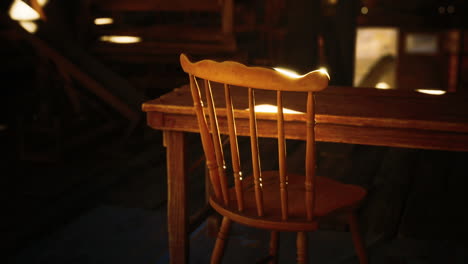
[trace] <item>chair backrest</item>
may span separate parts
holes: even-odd
[[[230,91],[238,86],[245,87],[248,94],[248,110],[252,160],[252,166],[256,207],[258,216],[264,216],[263,206],[262,179],[257,132],[257,122],[255,108],[255,89],[270,90],[276,91],[277,107],[277,115],[279,174],[279,189],[281,200],[281,213],[283,221],[288,219],[288,188],[286,168],[286,146],[284,130],[283,102],[282,93],[291,91],[307,92],[307,107],[304,127],[307,131],[306,152],[305,201],[307,209],[307,219],[312,220],[314,208],[315,149],[315,142],[314,131],[315,125],[314,100],[313,93],[324,89],[328,86],[329,76],[322,71],[312,71],[305,75],[292,77],[272,69],[257,67],[249,67],[239,63],[230,61],[220,62],[209,60],[204,60],[194,63],[189,60],[185,54],[181,54],[180,59],[182,68],[189,75],[191,92],[198,121],[205,156],[210,178],[216,198],[228,205],[230,200],[228,189],[228,181],[225,170],[225,163],[218,122],[217,111],[213,97],[212,82],[224,84],[225,109],[229,136],[235,191],[238,211],[244,211],[244,200],[242,186],[242,175],[239,154],[233,102]],[[207,108],[203,107],[202,93],[206,95]],[[204,86],[204,92],[199,88]],[[208,115],[208,122],[206,118],[206,110]],[[199,80],[203,80],[203,84]]]

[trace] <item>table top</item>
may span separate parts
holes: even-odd
[[[324,126],[335,126],[361,128],[367,131],[371,128],[378,129],[391,129],[394,133],[407,134],[416,131],[425,131],[426,141],[430,141],[431,133],[440,140],[440,145],[443,145],[444,135],[449,147],[434,147],[430,146],[426,148],[468,151],[468,139],[465,143],[465,137],[468,137],[468,97],[455,94],[435,95],[429,95],[416,92],[397,90],[382,90],[370,88],[337,87],[332,86],[323,91],[315,93],[317,127]],[[156,99],[143,103],[142,107],[143,111],[150,113],[194,115],[193,104],[188,86],[183,86]],[[233,87],[232,92],[236,118],[248,118],[247,111],[247,89]],[[304,93],[291,92],[284,95],[283,99],[285,108],[301,112],[305,112],[306,102]],[[275,105],[276,99],[275,92],[256,90],[256,105],[265,104]],[[222,110],[224,106],[224,93],[222,87],[213,86],[213,93],[216,106],[221,108],[220,115],[224,114]],[[285,121],[305,120],[305,114],[285,114]],[[260,114],[257,118],[275,119],[275,114]],[[411,143],[399,144],[386,143],[381,145],[412,147]],[[460,142],[447,142],[453,140],[453,135]],[[338,142],[349,142],[346,140],[342,141],[336,140]],[[406,140],[410,140],[409,136]]]

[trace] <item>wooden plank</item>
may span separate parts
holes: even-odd
[[[439,131],[398,129],[393,128],[365,127],[341,125],[322,124],[318,124],[316,128],[316,140],[319,141],[356,144],[410,148],[432,149],[456,151],[468,151],[468,133],[455,133]],[[148,114],[148,125],[155,129],[167,129],[177,131],[198,132],[197,124],[192,115],[186,115],[168,114],[161,116],[150,111]],[[285,134],[287,139],[292,139],[305,140],[305,134],[303,130],[304,122],[290,122],[285,124]],[[265,120],[258,120],[259,131],[258,136],[273,138],[276,136],[276,125],[275,121]],[[248,135],[247,120],[239,119],[236,124],[238,135],[244,136]],[[219,123],[223,134],[229,133],[223,126],[227,124],[225,119],[220,119]]]
[[[191,24],[184,24],[154,25],[148,26],[138,26],[140,27],[124,25],[117,28],[97,28],[95,32],[97,36],[106,35],[128,35],[141,37],[144,41],[151,40],[158,40],[164,42],[179,41],[183,40],[193,42],[219,42],[217,43],[227,42],[227,37],[233,38],[233,35],[225,34],[219,30],[219,27],[208,26],[204,27],[199,26],[197,27]]]
[[[156,0],[149,1],[141,0],[132,1],[112,0],[94,0],[92,4],[82,8],[84,13],[92,12],[96,15],[108,13],[113,16],[119,15],[124,16],[130,12],[139,12],[147,15],[151,13],[157,18],[155,24],[148,26],[130,26],[125,23],[117,23],[112,27],[92,27],[93,35],[127,35],[138,36],[142,38],[142,42],[129,45],[123,45],[98,41],[93,44],[93,52],[102,56],[110,57],[114,60],[148,62],[148,60],[160,62],[161,55],[179,54],[183,52],[193,55],[220,55],[224,53],[231,54],[237,50],[236,38],[233,33],[234,0],[204,0],[198,1],[176,0],[172,1]]]
[[[147,41],[123,47],[123,45],[111,43],[98,43],[93,47],[93,51],[104,55],[108,53],[112,54],[118,52],[120,56],[129,56],[141,54],[145,54],[146,56],[150,56],[166,54],[177,54],[177,57],[182,52],[199,55],[202,54],[211,54],[231,52],[236,51],[236,44],[234,41],[212,42],[205,43],[195,42],[192,43],[188,42],[184,43],[180,42],[169,42]]]
[[[122,0],[94,0],[92,4],[96,7],[106,10],[115,11],[179,11],[183,10],[198,11],[210,11],[219,10],[221,1],[215,0],[199,0],[195,1],[189,0],[174,0],[170,1],[162,0],[153,0],[149,1],[145,0],[134,0],[130,1]]]
[[[316,114],[316,120],[318,124],[324,123],[360,126],[385,127],[391,127],[409,129],[415,129],[436,130],[458,132],[468,132],[468,110],[465,106],[466,97],[458,95],[430,96],[419,94],[415,92],[410,93],[406,92],[385,91],[374,89],[354,89],[350,87],[332,87],[316,94],[317,107]],[[159,111],[167,113],[177,113],[192,114],[192,108],[187,88],[183,87],[156,99],[143,103],[143,111]],[[301,112],[305,112],[305,103],[297,104],[305,94],[299,93],[287,93],[284,97],[284,107]],[[236,110],[248,109],[246,92],[242,89],[233,89],[233,103]],[[263,99],[256,104],[267,104],[276,105],[274,93],[258,91],[259,97]],[[224,102],[219,86],[216,90],[213,86],[215,103],[220,107],[224,107]],[[298,120],[305,120],[305,116],[296,114],[285,114],[285,121]],[[276,119],[273,113],[269,118],[267,114],[261,119]],[[241,110],[236,116],[244,115]]]
[[[424,130],[412,130],[388,128],[358,127],[337,125],[317,125],[317,141],[358,144],[407,148],[434,149],[439,150],[464,151],[468,151],[468,134],[464,133],[455,133]]]

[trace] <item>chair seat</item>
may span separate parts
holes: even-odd
[[[314,221],[308,221],[306,218],[304,175],[292,174],[288,174],[288,204],[289,208],[288,215],[288,222],[281,220],[281,202],[279,188],[279,176],[277,171],[266,171],[262,173],[262,178],[264,206],[264,217],[258,218],[255,200],[253,177],[246,177],[243,182],[244,198],[244,210],[240,213],[237,208],[237,204],[234,187],[230,189],[230,203],[228,207],[224,206],[222,202],[213,197],[209,200],[213,208],[221,214],[246,225],[260,228],[277,230],[292,231],[308,231],[315,230],[318,226],[318,221],[320,218],[331,214],[356,208],[364,198],[367,192],[364,188],[356,185],[345,184],[329,178],[316,176],[315,181],[316,187],[316,198],[314,211],[315,217]]]

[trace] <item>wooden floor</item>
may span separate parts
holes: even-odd
[[[69,224],[22,250],[20,254],[12,259],[10,263],[20,264],[49,263],[132,263],[136,264],[150,263],[161,264],[168,263],[166,224],[166,216],[163,210],[152,211],[136,208],[101,206],[87,212]],[[461,241],[432,239],[428,240],[419,240],[407,238],[394,238],[368,247],[370,263],[394,263],[398,264],[415,263],[447,263],[460,264],[465,263],[468,258],[467,245]],[[309,234],[309,245],[310,263],[358,263],[352,246],[350,233],[340,231],[322,230]],[[231,233],[227,246],[223,263],[253,263],[266,255],[268,242],[268,233],[234,224]],[[207,235],[205,222],[191,236],[190,263],[209,263],[209,256],[214,243],[214,238]],[[295,237],[293,233],[281,233],[280,258],[280,263],[295,263]]]
[[[0,133],[4,148],[2,152],[2,171],[8,171],[4,186],[7,215],[2,219],[4,239],[8,242],[10,263],[168,263],[165,204],[166,192],[165,150],[161,145],[161,134],[143,126],[123,141],[109,138],[108,144],[89,143],[73,152],[68,152],[60,161],[44,163],[17,159],[8,129]],[[467,182],[465,168],[468,153],[417,150],[328,143],[318,143],[318,173],[349,183],[359,184],[369,189],[369,197],[360,211],[360,220],[372,263],[468,263],[466,212],[467,194],[464,190]],[[323,224],[320,231],[310,234],[310,247],[311,263],[357,263],[346,226],[337,219]],[[225,263],[241,263],[241,259],[251,261],[261,258],[266,251],[267,233],[235,225],[227,250]],[[204,223],[192,233],[191,263],[207,263],[214,239]],[[190,177],[190,202],[192,210],[202,207],[204,202],[203,166],[194,169]],[[289,168],[301,172],[302,142],[288,141]],[[281,248],[281,263],[291,263],[294,259],[294,234],[285,233]],[[189,135],[189,158],[195,162],[201,155],[198,135]],[[275,166],[275,158],[265,156],[264,167]],[[273,141],[266,139],[259,143],[275,148]],[[240,140],[241,148],[249,142]]]

